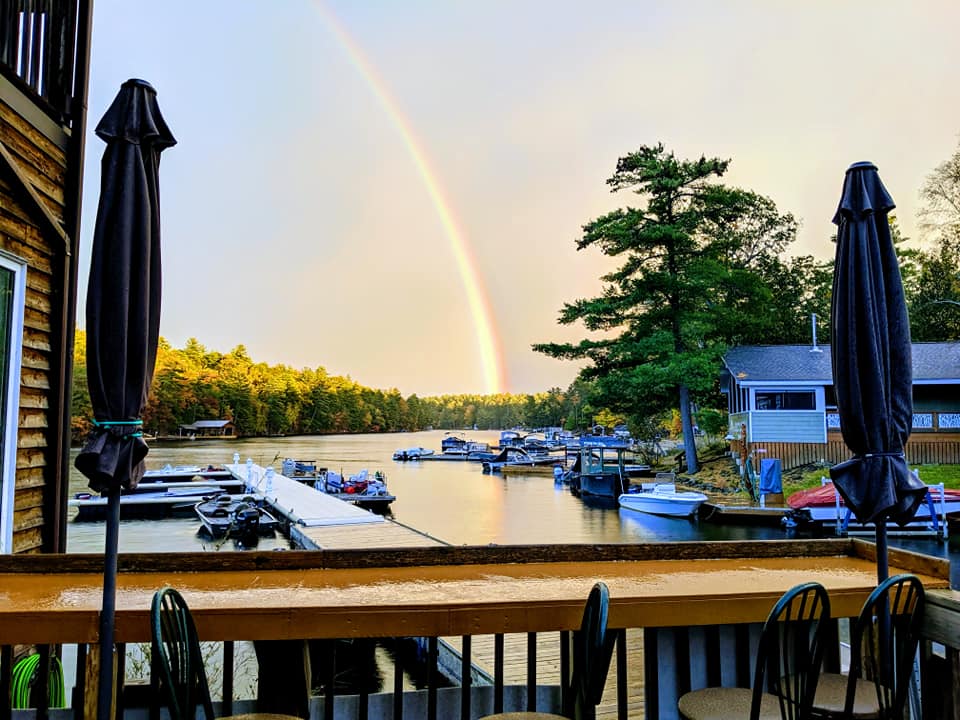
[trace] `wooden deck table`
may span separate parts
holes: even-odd
[[[855,616],[877,579],[870,544],[857,540],[821,540],[637,545],[443,547],[372,551],[121,554],[116,607],[116,642],[149,641],[149,609],[153,592],[168,583],[182,592],[194,615],[201,638],[208,640],[381,637],[390,636],[449,636],[571,629],[579,626],[583,603],[593,583],[602,579],[611,589],[611,627],[662,627],[762,621],[784,590],[809,579],[821,582],[829,591],[834,617]],[[0,644],[35,643],[96,643],[102,586],[100,555],[35,556],[0,558]],[[890,557],[891,572],[914,571],[929,589],[948,587],[945,562],[895,550]]]

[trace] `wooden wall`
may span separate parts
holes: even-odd
[[[50,231],[49,217],[45,220],[6,163],[0,163],[0,248],[23,259],[28,265],[26,287],[14,512],[13,550],[17,553],[49,550],[50,527],[60,521],[54,515],[49,495],[56,490],[59,418],[52,416],[56,411],[56,352],[60,342],[66,248],[63,238]],[[66,149],[36,129],[33,124],[0,96],[0,143],[32,186],[35,194],[62,227],[64,221]]]

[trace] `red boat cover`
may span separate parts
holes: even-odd
[[[822,486],[796,492],[787,498],[787,503],[791,508],[798,509],[809,507],[833,506],[836,502],[836,496],[833,482],[828,482]],[[960,490],[946,489],[944,493],[946,500],[960,501]],[[935,502],[940,500],[939,487],[930,487],[930,491]],[[844,505],[843,497],[840,497],[840,506]]]

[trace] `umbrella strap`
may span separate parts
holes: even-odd
[[[95,427],[102,427],[107,428],[117,426],[131,426],[142,427],[143,423],[143,420],[119,421],[99,421],[95,418],[91,420]],[[124,437],[142,437],[142,431],[136,431],[138,432],[126,433],[125,432]]]
[[[881,452],[867,453],[856,457],[862,459],[878,457],[892,457],[903,458],[905,457],[905,453],[901,451],[897,452]]]

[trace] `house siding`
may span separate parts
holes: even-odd
[[[800,411],[775,410],[771,411],[755,411],[751,413],[750,442],[775,442],[826,443],[826,434],[824,413],[819,411]]]
[[[51,529],[59,520],[52,516],[48,494],[53,492],[57,482],[59,419],[51,416],[51,402],[58,384],[54,369],[57,363],[53,356],[60,343],[58,310],[62,307],[66,251],[63,238],[53,236],[37,221],[35,209],[24,206],[23,195],[15,178],[6,172],[0,172],[0,248],[27,264],[19,403],[12,550],[16,553],[45,550]],[[64,149],[39,132],[7,102],[0,100],[0,141],[55,220],[63,225],[65,204],[64,191],[67,160]]]

